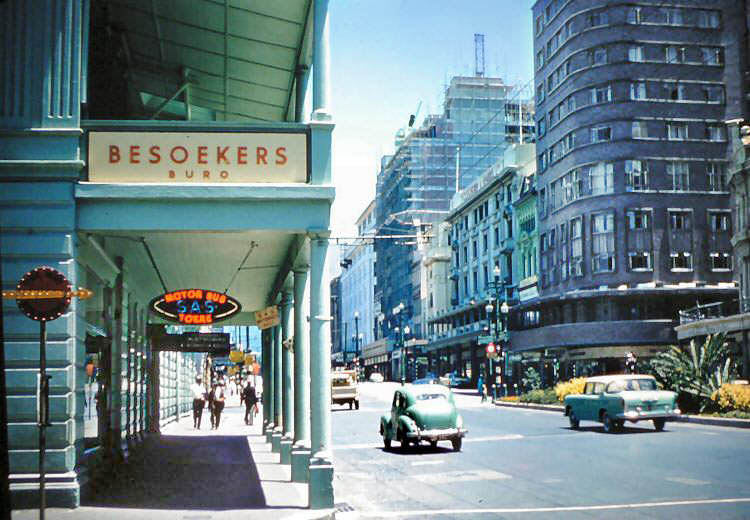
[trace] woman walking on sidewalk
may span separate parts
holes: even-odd
[[[225,388],[223,383],[219,383],[216,387],[213,392],[213,402],[212,425],[213,429],[219,429],[221,414],[224,408],[225,402]]]

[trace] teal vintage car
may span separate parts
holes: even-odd
[[[462,417],[457,411],[453,394],[449,388],[442,385],[433,384],[419,385],[402,384],[394,393],[390,415],[382,415],[380,422],[380,433],[383,438],[385,449],[390,449],[392,441],[398,441],[403,451],[411,444],[417,445],[422,441],[428,441],[434,448],[439,441],[450,440],[454,451],[461,451],[462,439],[468,431],[464,428]]]
[[[676,403],[677,393],[659,390],[655,379],[649,375],[627,374],[629,375],[612,375],[587,378],[583,394],[567,395],[564,401],[565,408],[564,413],[569,419],[571,428],[577,429],[581,420],[595,421],[603,424],[605,432],[610,433],[619,431],[626,421],[635,422],[646,420],[652,420],[656,431],[663,431],[666,420],[679,415],[680,411]]]

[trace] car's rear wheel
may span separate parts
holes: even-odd
[[[400,442],[400,447],[401,451],[405,451],[408,449],[409,445],[409,441],[407,437],[403,431],[399,431],[398,438]]]
[[[573,410],[571,409],[568,414],[570,426],[573,429],[578,429],[579,427],[580,422],[577,416]]]
[[[616,422],[611,418],[607,412],[603,412],[602,417],[602,422],[604,426],[604,431],[607,433],[615,433],[617,430]]]
[[[355,401],[355,409],[357,409],[358,411],[359,407],[359,401]]]
[[[656,430],[657,431],[663,431],[665,426],[666,422],[664,418],[656,418],[658,419],[653,419],[653,423]]]
[[[349,401],[349,409],[351,410],[353,406],[352,401]]]
[[[462,443],[462,439],[460,437],[452,439],[452,447],[455,452],[461,451]]]
[[[385,450],[390,450],[391,448],[391,439],[384,435],[383,436],[383,441]]]

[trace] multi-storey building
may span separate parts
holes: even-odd
[[[342,366],[344,363],[344,347],[345,335],[342,323],[341,301],[340,276],[335,276],[330,281],[330,303],[331,317],[330,326],[331,348],[331,362],[333,366]]]
[[[511,341],[522,349],[538,349],[562,364],[563,375],[619,370],[627,350],[646,357],[676,340],[673,329],[679,308],[734,296],[730,216],[727,180],[727,138],[724,120],[740,111],[737,39],[742,32],[741,1],[717,0],[708,4],[699,0],[613,3],[602,0],[540,0],[533,6],[534,31],[538,180],[541,253],[540,298],[513,309],[515,330]],[[519,315],[538,310],[539,324],[519,324]]]
[[[376,219],[378,235],[413,235],[440,221],[448,210],[451,198],[456,190],[467,187],[501,156],[508,143],[524,139],[531,142],[534,138],[533,103],[513,96],[513,88],[498,78],[472,77],[453,77],[447,89],[443,114],[428,116],[418,129],[408,134],[398,133],[395,154],[383,158],[377,182]],[[376,305],[380,305],[385,319],[381,322],[386,335],[392,335],[397,324],[391,310],[401,303],[405,305],[405,317],[399,318],[409,324],[413,336],[422,337],[425,329],[419,321],[421,296],[419,290],[421,257],[414,240],[378,240],[375,245],[378,260],[377,269]]]
[[[364,346],[374,342],[375,316],[373,305],[373,295],[375,256],[372,240],[357,239],[346,249],[341,263],[344,267],[340,275],[340,311],[343,329],[347,334],[343,338],[345,364],[361,356]],[[374,235],[374,199],[357,219],[356,224],[359,237]]]
[[[431,370],[440,374],[454,371],[475,381],[484,370],[485,349],[477,343],[478,336],[486,334],[489,325],[486,307],[489,302],[498,305],[497,299],[512,304],[518,301],[519,280],[532,280],[536,273],[535,232],[536,224],[527,220],[530,215],[535,220],[537,210],[527,208],[528,198],[533,195],[533,181],[535,166],[535,145],[531,143],[506,147],[503,157],[470,186],[455,195],[446,222],[451,226],[448,241],[450,245],[450,283],[442,286],[450,295],[450,302],[442,305],[431,305],[425,314],[428,325],[428,345],[426,349]],[[442,260],[440,242],[426,257],[427,277],[435,276],[435,260]],[[516,216],[519,200],[522,204],[524,220],[519,221]],[[520,233],[523,238],[522,256],[518,254],[516,246]],[[427,295],[435,300],[434,292],[441,286],[436,284]]]

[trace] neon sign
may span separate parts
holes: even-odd
[[[186,325],[209,325],[232,317],[241,310],[241,305],[237,300],[223,293],[216,291],[201,289],[184,289],[167,293],[154,298],[150,303],[150,308],[154,313],[167,320]]]

